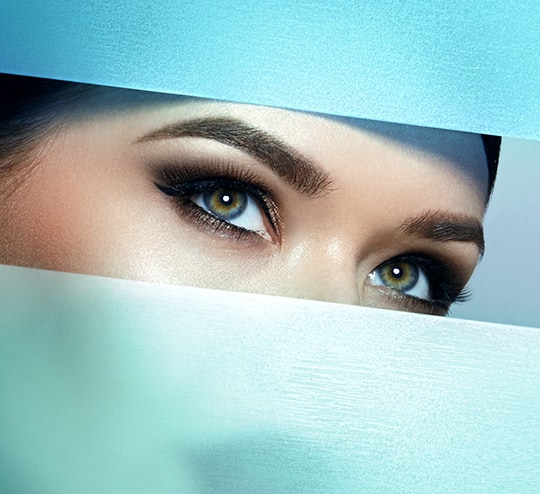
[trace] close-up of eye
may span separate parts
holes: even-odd
[[[368,275],[368,284],[389,289],[403,296],[404,302],[414,310],[425,311],[436,314],[446,315],[451,305],[457,302],[464,302],[470,297],[470,293],[463,289],[463,284],[450,267],[437,259],[416,255],[406,255],[394,258],[381,264]]]
[[[265,225],[264,217],[260,207],[252,196],[243,189],[235,187],[219,186],[197,195],[192,198],[193,202],[202,209],[218,219],[237,227],[254,232],[268,240],[272,240]]]
[[[270,242],[276,237],[278,229],[277,220],[277,208],[273,200],[258,186],[248,182],[220,176],[213,178],[180,178],[177,171],[171,173],[167,172],[161,173],[168,185],[162,185],[156,184],[159,190],[174,198],[181,213],[184,212],[188,218],[192,218],[198,225],[211,228],[214,233],[239,239],[247,235],[256,235]]]

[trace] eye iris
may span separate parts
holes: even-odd
[[[248,200],[246,193],[232,188],[219,188],[203,193],[203,199],[204,203],[210,213],[221,219],[227,220],[231,220],[242,214],[246,208]]]
[[[402,291],[406,291],[414,287],[418,281],[419,277],[419,270],[417,266],[412,263],[400,261],[402,262],[393,262],[381,267],[379,274],[384,284],[391,288]]]

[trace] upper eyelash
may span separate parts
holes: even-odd
[[[277,203],[271,186],[247,167],[243,167],[231,162],[212,159],[203,159],[205,160],[195,162],[192,160],[186,162],[182,161],[163,166],[159,166],[156,178],[164,182],[172,188],[182,187],[185,184],[193,183],[197,181],[212,180],[228,180],[236,182],[243,185],[254,187],[270,197]]]
[[[221,185],[231,186],[242,190],[251,195],[259,205],[268,219],[275,233],[280,237],[281,227],[281,221],[278,202],[270,186],[264,183],[254,174],[249,170],[235,166],[229,163],[221,161],[217,162],[201,162],[203,163],[169,166],[160,168],[158,176],[159,182],[154,183],[162,192],[180,199],[187,199],[191,196],[205,192]],[[219,218],[206,211],[190,201],[191,205],[212,218],[213,226],[217,226],[216,220],[223,223],[226,228],[230,230],[242,231],[246,233],[255,233],[249,230],[230,223]]]

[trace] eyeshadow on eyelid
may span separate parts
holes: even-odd
[[[298,152],[268,133],[237,119],[220,117],[189,120],[169,125],[148,134],[138,139],[139,143],[156,140],[195,137],[211,139],[244,152],[256,159],[300,192],[308,196],[318,196],[324,194],[332,188],[332,182],[327,173],[321,170],[313,163]]]

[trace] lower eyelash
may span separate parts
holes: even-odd
[[[447,315],[450,311],[450,306],[455,303],[461,303],[467,301],[471,296],[471,292],[463,287],[463,283],[454,272],[454,270],[445,262],[431,256],[427,256],[423,254],[413,253],[400,256],[396,259],[412,262],[425,272],[430,284],[430,300],[426,300],[399,292],[400,296],[400,300],[406,308],[417,312],[419,307],[422,312],[435,315]]]
[[[275,235],[280,239],[280,220],[278,207],[267,187],[259,184],[249,171],[226,164],[201,164],[201,169],[192,166],[170,167],[160,170],[159,177],[167,186],[154,182],[157,188],[174,199],[176,207],[181,209],[181,213],[194,221],[200,226],[208,228],[210,232],[229,236],[236,240],[254,236],[261,237],[259,233],[230,223],[213,215],[193,202],[190,198],[195,195],[206,192],[220,186],[225,186],[239,189],[250,195],[257,203],[268,220]],[[206,173],[205,170],[209,167],[213,170]]]
[[[176,206],[182,208],[184,216],[191,219],[199,226],[209,229],[210,233],[221,235],[226,235],[236,240],[241,240],[247,238],[260,237],[259,233],[232,224],[212,215],[188,199],[177,198]]]
[[[430,315],[446,316],[449,312],[450,306],[440,302],[432,300],[426,300],[422,299],[412,296],[403,294],[403,298],[402,300],[403,304],[408,311],[417,312],[419,307],[422,313]]]

